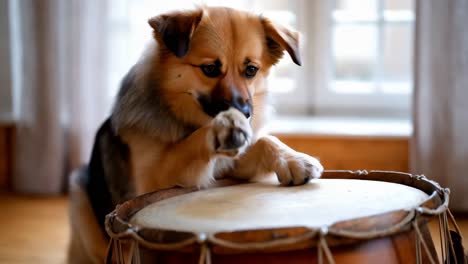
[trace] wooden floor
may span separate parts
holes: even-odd
[[[68,201],[66,197],[30,197],[6,195],[0,195],[0,263],[16,264],[17,263],[48,263],[52,264],[65,263],[65,259],[69,233],[67,208],[68,206]]]
[[[50,264],[61,263],[65,263],[65,258],[69,234],[67,209],[68,203],[67,197],[30,197],[0,194],[0,263],[16,264],[17,263],[46,263]],[[458,218],[457,221],[462,230],[465,247],[467,249],[468,229],[468,218]],[[434,220],[431,224],[431,230],[434,234],[434,239],[437,246],[438,244],[438,233],[434,232],[437,223]]]

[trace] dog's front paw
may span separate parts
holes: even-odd
[[[244,151],[246,147],[251,143],[252,131],[249,122],[241,112],[231,107],[229,110],[220,113],[212,120],[212,126],[214,145],[214,149],[217,154],[221,154],[233,157]]]
[[[323,167],[317,159],[305,154],[298,152],[290,153],[280,158],[277,163],[275,167],[275,171],[278,178],[281,184],[286,185],[299,185],[307,183],[310,179],[317,178],[321,176],[323,171]]]

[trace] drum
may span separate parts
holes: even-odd
[[[457,233],[449,230],[449,221],[456,225],[448,209],[449,191],[422,176],[394,172],[372,171],[326,171],[321,179],[315,179],[304,185],[291,187],[280,186],[276,181],[249,183],[220,182],[214,187],[202,190],[194,188],[175,188],[149,193],[119,205],[106,219],[106,229],[111,239],[108,254],[108,262],[125,263],[340,263],[434,263],[441,261],[456,261],[456,250],[452,238]],[[427,225],[431,218],[438,219],[441,237],[439,260]]]

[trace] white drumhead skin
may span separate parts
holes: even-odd
[[[331,225],[335,222],[374,215],[402,209],[413,209],[429,198],[427,194],[417,189],[403,185],[376,181],[335,179],[316,179],[305,185],[292,187],[286,187],[271,183],[253,183],[203,190],[167,199],[150,205],[137,212],[132,218],[130,223],[144,227],[200,233],[211,233],[225,231],[232,231],[299,226],[317,228]]]

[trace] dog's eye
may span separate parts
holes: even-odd
[[[246,78],[253,78],[256,74],[258,70],[258,68],[254,66],[250,65],[246,67],[244,74]]]
[[[220,66],[219,66],[215,64],[203,64],[205,65],[201,65],[200,67],[203,73],[208,77],[213,78],[218,77],[221,73]]]

